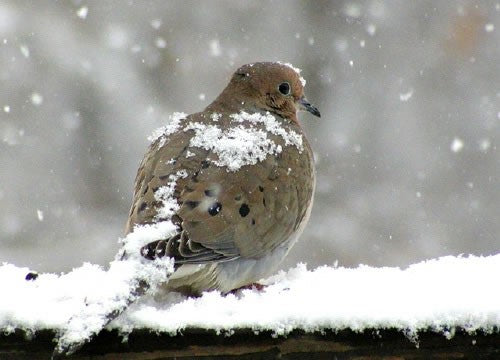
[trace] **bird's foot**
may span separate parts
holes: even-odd
[[[235,294],[241,290],[252,290],[254,289],[258,291],[261,291],[267,286],[259,283],[251,283],[251,284],[240,287],[236,289],[234,289],[227,293],[228,294]]]

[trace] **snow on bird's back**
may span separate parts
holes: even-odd
[[[228,171],[236,171],[246,165],[254,165],[266,159],[268,155],[275,155],[283,152],[283,146],[270,139],[269,133],[279,136],[283,139],[285,146],[295,146],[300,153],[303,149],[302,136],[291,129],[285,129],[270,112],[265,114],[240,112],[241,113],[230,115],[231,123],[229,127],[222,127],[217,124],[208,124],[197,122],[191,122],[182,130],[187,131],[193,130],[194,134],[190,141],[190,146],[206,149],[217,155],[218,159],[213,161],[217,166],[226,167]]]

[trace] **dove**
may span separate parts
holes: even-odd
[[[164,287],[168,291],[176,291],[189,295],[196,295],[208,290],[216,290],[226,293],[252,284],[272,274],[283,260],[303,230],[310,216],[315,186],[315,173],[313,153],[297,117],[298,110],[304,110],[320,118],[319,110],[309,103],[304,94],[305,81],[300,75],[300,71],[289,64],[278,62],[259,62],[240,66],[233,75],[228,85],[216,99],[201,112],[176,118],[176,124],[152,143],[139,168],[136,179],[134,196],[126,228],[127,233],[133,232],[136,226],[171,220],[178,229],[172,237],[152,242],[141,249],[144,258],[153,259],[166,256],[174,258],[176,270]],[[164,188],[172,189],[171,199],[178,204],[178,209],[169,216],[161,216],[165,209],[160,194]]]
[[[137,172],[132,203],[126,226],[126,236],[116,260],[110,263],[109,274],[120,279],[127,291],[87,300],[80,311],[70,318],[65,328],[59,331],[53,358],[58,359],[77,351],[103,328],[146,293],[168,291],[197,296],[205,291],[216,290],[224,294],[242,288],[252,286],[275,271],[303,231],[311,212],[315,185],[315,173],[313,153],[297,117],[298,110],[304,110],[320,118],[320,111],[308,102],[304,94],[305,81],[300,75],[300,71],[289,64],[278,62],[258,62],[241,66],[232,76],[228,85],[216,99],[202,111],[191,115],[175,113],[168,125],[156,131]],[[175,267],[163,270],[157,262],[169,258],[173,259]],[[123,271],[126,265],[138,272]],[[170,235],[162,230],[164,225]],[[155,269],[152,273],[148,263]]]

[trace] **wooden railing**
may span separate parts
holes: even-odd
[[[136,330],[129,334],[126,342],[116,331],[103,331],[90,343],[86,345],[70,359],[194,359],[232,359],[236,358],[249,359],[436,359],[500,359],[500,329],[488,334],[482,331],[471,334],[457,329],[450,340],[441,333],[431,331],[419,332],[416,337],[394,329],[378,330],[368,330],[357,332],[351,330],[333,331],[326,329],[320,332],[308,333],[301,331],[294,331],[286,336],[273,336],[271,332],[262,332],[257,334],[250,330],[238,330],[231,334],[218,334],[213,330],[185,329],[182,333],[174,336],[168,334],[151,332],[147,330]],[[54,344],[54,332],[49,330],[40,331],[35,334],[27,334],[20,329],[12,333],[0,335],[0,359],[50,359]]]

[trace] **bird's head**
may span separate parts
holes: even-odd
[[[292,120],[297,122],[297,111],[302,110],[307,111],[320,118],[320,113],[318,109],[309,103],[304,94],[304,89],[305,81],[300,75],[299,70],[288,64],[277,62],[258,62],[241,66],[233,75],[228,85],[221,95],[216,101],[220,102],[227,98],[231,100],[233,107],[235,103],[240,106],[241,110],[255,108],[259,110],[264,110]]]

